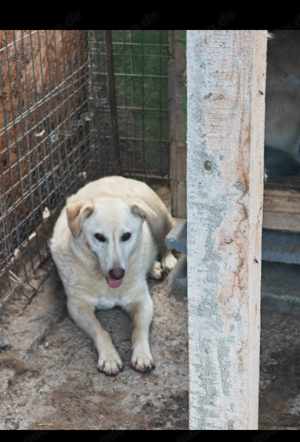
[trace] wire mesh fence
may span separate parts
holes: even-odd
[[[135,177],[140,176],[158,176],[162,177],[169,173],[170,165],[169,116],[168,79],[168,63],[171,57],[169,53],[168,30],[158,31],[123,30],[121,31],[112,31],[112,45],[116,103],[116,121],[110,122],[110,116],[106,116],[107,124],[111,124],[118,133],[118,141],[119,163],[114,166],[121,167],[122,174]],[[98,60],[104,60],[108,51],[105,47],[105,31],[98,31],[93,35],[95,47],[97,52]],[[105,71],[96,71],[106,79],[102,84],[109,84],[109,68]],[[110,107],[103,108],[103,113],[110,113]],[[96,66],[104,66],[103,61]]]
[[[168,41],[167,31],[15,31],[0,31],[0,251],[0,297],[2,301],[19,291],[26,295],[26,283],[32,289],[31,279],[38,266],[50,256],[48,241],[56,219],[68,196],[72,194],[89,181],[111,174],[145,177],[150,175],[165,176],[169,171],[168,106]]]
[[[23,278],[29,283],[28,268],[35,269],[35,264],[49,253],[46,239],[49,226],[53,227],[55,214],[64,203],[66,196],[84,184],[90,160],[90,150],[88,140],[90,120],[88,97],[89,93],[88,70],[88,37],[86,32],[66,31],[1,31],[0,68],[0,85],[1,97],[0,120],[0,173],[1,177],[0,216],[0,270],[7,278],[1,278],[0,293],[2,300],[7,287],[12,294],[15,287],[22,288]]]

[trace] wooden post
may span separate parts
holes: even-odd
[[[256,429],[258,423],[260,315],[261,241],[263,194],[264,111],[265,105],[266,55],[267,32],[263,31],[187,31],[188,134],[187,139],[188,285],[189,317],[190,388],[190,429]]]
[[[115,82],[114,73],[113,51],[112,34],[112,30],[105,30],[104,33],[105,37],[106,57],[107,69],[108,89],[108,93],[110,113],[110,123],[111,135],[113,150],[112,167],[113,165],[113,174],[119,173],[120,174],[122,173],[121,164],[120,150],[118,128],[118,118],[116,100]]]
[[[172,58],[169,62],[168,72],[169,80],[169,137],[171,141],[170,146],[170,177],[172,204],[172,216],[180,218],[186,218],[186,189],[185,185],[186,171],[186,149],[184,127],[184,85],[186,82],[186,57],[185,44],[182,40],[182,31],[169,30],[169,48]]]

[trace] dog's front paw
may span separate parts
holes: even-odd
[[[115,351],[102,351],[99,358],[98,363],[98,371],[103,372],[108,375],[116,375],[118,372],[123,370],[123,365],[121,360],[117,352]]]
[[[131,360],[131,367],[138,371],[142,372],[146,372],[151,370],[155,368],[152,355],[151,356],[150,350],[145,350],[141,348],[133,351],[132,357]]]
[[[161,266],[159,262],[157,261],[155,261],[155,262],[150,272],[149,271],[149,276],[153,278],[158,280],[162,278],[164,270]]]
[[[164,269],[168,272],[170,272],[175,266],[177,262],[177,260],[175,256],[173,255],[171,251],[167,255],[162,258],[162,265],[163,269]]]

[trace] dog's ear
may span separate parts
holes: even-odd
[[[139,214],[143,220],[147,219],[147,220],[153,227],[157,226],[158,220],[158,216],[155,211],[152,210],[143,200],[139,199],[135,199],[130,205],[132,212]]]
[[[76,202],[67,206],[66,208],[68,225],[74,237],[78,237],[80,232],[83,221],[94,211],[94,206],[91,200],[83,201]]]

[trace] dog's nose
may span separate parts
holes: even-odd
[[[114,268],[116,269],[111,269],[109,272],[111,279],[115,280],[119,280],[123,278],[124,276],[125,271],[123,269],[119,268]]]

